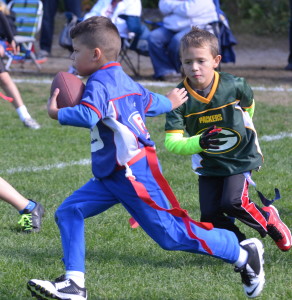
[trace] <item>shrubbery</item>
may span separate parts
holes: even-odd
[[[241,28],[242,31],[253,33],[262,34],[280,34],[287,33],[288,29],[289,21],[289,1],[285,0],[236,0],[232,1],[228,0],[221,0],[221,7],[225,12],[230,21],[231,25],[237,28]]]

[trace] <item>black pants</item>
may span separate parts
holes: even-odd
[[[291,64],[292,64],[292,0],[289,1],[290,8],[290,12],[289,29],[289,52],[288,63]]]
[[[40,39],[40,49],[45,50],[50,53],[51,51],[53,41],[54,27],[54,22],[56,13],[58,8],[58,4],[59,0],[42,0],[43,4],[43,9],[44,13],[42,23]],[[80,18],[82,13],[81,6],[81,0],[64,0],[65,8],[65,10],[74,14],[79,18]]]
[[[254,203],[251,200],[248,196],[248,183],[243,174],[236,174],[238,175],[213,177],[205,176],[199,176],[199,197],[201,213],[201,221],[208,222],[212,222],[215,227],[227,229],[234,232],[239,240],[240,241],[246,239],[245,234],[243,234],[235,224],[234,219],[235,218],[258,231],[263,238],[266,235],[267,215],[265,211],[264,211]]]

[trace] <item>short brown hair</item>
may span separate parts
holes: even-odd
[[[200,48],[204,46],[209,45],[210,47],[211,53],[213,57],[216,57],[219,53],[219,45],[217,37],[213,34],[206,30],[199,29],[198,27],[192,27],[191,31],[184,35],[181,40],[180,45],[180,53],[181,55],[182,51],[190,47]]]
[[[121,47],[121,39],[118,31],[116,27],[109,18],[100,16],[94,16],[83,21],[79,23],[70,31],[70,35],[72,39],[77,38],[84,44],[89,48],[100,48],[105,56],[110,60],[117,60]]]

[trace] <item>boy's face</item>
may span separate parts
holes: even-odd
[[[219,65],[221,58],[220,54],[214,58],[211,53],[210,47],[207,45],[200,48],[192,47],[185,49],[181,52],[181,56],[182,66],[184,72],[188,79],[190,86],[194,89],[204,90],[211,82],[213,78],[214,74],[214,69]]]
[[[97,64],[99,58],[97,57],[96,56],[96,49],[91,49],[89,48],[81,42],[81,40],[77,37],[72,40],[72,42],[74,51],[73,52],[71,56],[72,62],[73,60],[73,65],[76,69],[78,73],[78,75],[83,76],[88,76],[95,72],[98,69]]]

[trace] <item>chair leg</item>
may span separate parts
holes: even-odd
[[[137,71],[131,60],[125,50],[122,50],[120,56],[121,57],[120,62],[125,61],[126,64],[134,74],[135,76],[139,76],[139,69],[137,73]]]
[[[10,66],[13,60],[13,57],[9,55],[7,55],[8,57],[8,59],[6,63],[5,67],[7,71],[10,71]]]
[[[31,52],[29,54],[32,60],[36,66],[39,72],[40,70],[41,72],[41,67],[39,63],[37,62],[35,54],[33,51],[29,51]]]
[[[141,54],[137,53],[137,63],[138,73],[140,76],[140,55]]]

